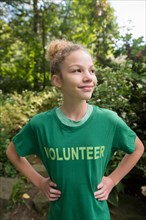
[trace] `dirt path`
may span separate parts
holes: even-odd
[[[38,190],[36,187],[32,186],[33,187],[28,187],[28,189],[27,193],[30,197],[30,199],[21,199],[23,200],[19,203],[13,206],[14,207],[4,206],[2,203],[1,206],[2,208],[0,216],[0,220],[46,220],[47,218],[47,214],[48,210],[42,210],[42,212],[38,211],[35,206],[33,200],[35,196],[38,192]],[[2,201],[0,201],[0,202],[4,202]]]

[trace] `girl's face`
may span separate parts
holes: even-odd
[[[64,98],[64,100],[73,100],[71,101],[78,100],[88,100],[91,98],[95,85],[96,87],[97,80],[95,75],[95,71],[93,62],[91,56],[87,53],[81,50],[78,50],[73,52],[68,56],[66,57],[61,67],[61,77],[58,75],[54,75],[52,79],[53,79],[55,85],[59,88],[60,88],[63,94]]]

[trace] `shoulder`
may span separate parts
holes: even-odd
[[[98,106],[93,105],[94,111],[97,115],[101,117],[107,119],[105,120],[109,119],[107,120],[117,121],[119,117],[116,112],[113,111],[105,108],[102,108]]]
[[[100,117],[100,118],[101,123],[105,124],[104,123],[111,125],[110,126],[114,125],[115,126],[117,131],[131,130],[127,123],[115,112],[111,110],[103,108],[96,106],[94,108],[96,112],[98,117]]]
[[[52,109],[45,112],[42,112],[37,114],[31,118],[30,122],[32,125],[36,125],[39,124],[39,125],[50,121],[53,117],[55,113],[55,109]]]

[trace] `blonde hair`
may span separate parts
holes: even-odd
[[[61,73],[61,65],[67,56],[70,55],[71,52],[79,50],[82,50],[89,54],[88,50],[82,46],[78,44],[68,41],[64,40],[66,39],[60,39],[62,40],[58,40],[50,41],[52,42],[48,45],[47,54],[48,52],[48,57],[50,61],[50,70],[52,75],[56,74],[60,75]]]

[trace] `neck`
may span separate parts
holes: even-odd
[[[62,106],[61,105],[61,110],[67,118],[71,119],[72,120],[77,121],[81,120],[86,113],[87,112],[88,104],[87,105],[86,101],[84,101],[77,104],[69,103],[64,102]]]

